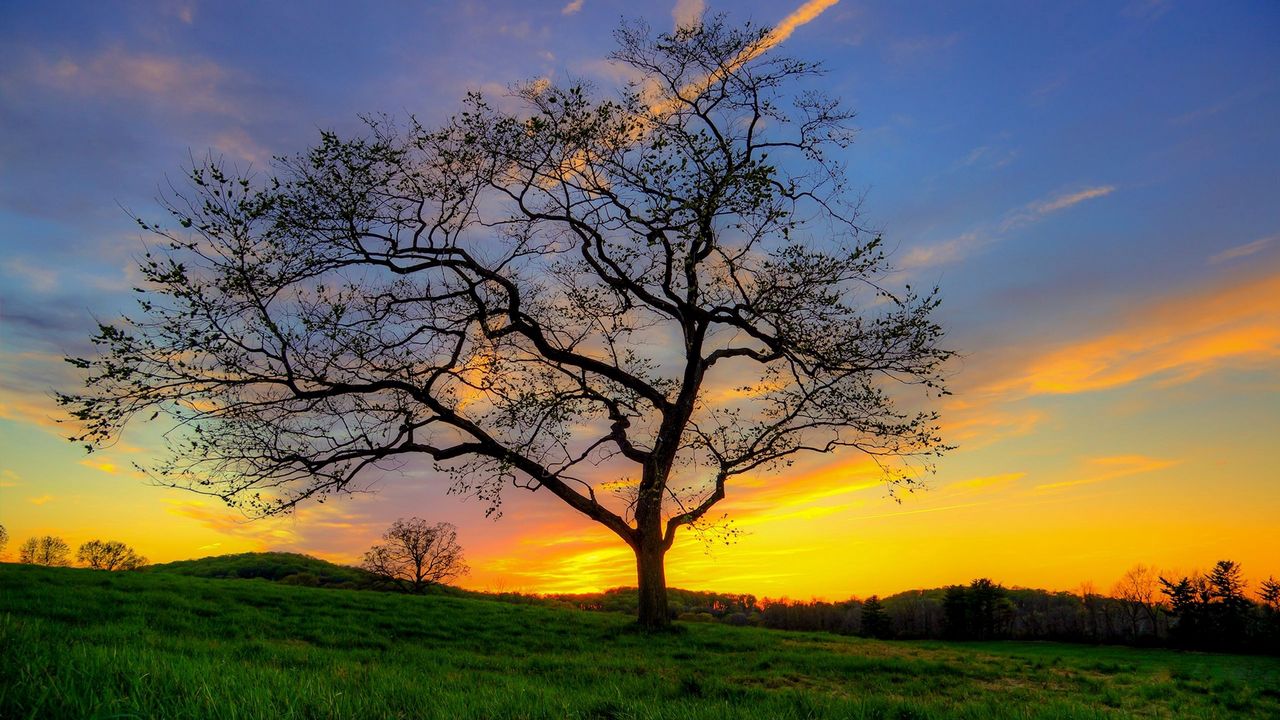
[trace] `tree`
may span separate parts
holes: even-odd
[[[861,634],[866,637],[885,639],[892,635],[892,627],[890,618],[878,596],[873,595],[863,602],[861,614]]]
[[[1265,607],[1272,611],[1280,610],[1280,581],[1278,581],[1272,576],[1261,582],[1259,596]]]
[[[1204,575],[1197,572],[1177,579],[1159,578],[1162,593],[1169,599],[1170,612],[1176,623],[1170,623],[1170,637],[1182,645],[1199,645],[1212,638],[1212,620],[1210,616],[1209,605],[1213,596],[1212,586]]]
[[[19,551],[19,562],[47,566],[64,566],[68,565],[69,546],[61,537],[47,535],[40,537],[32,537],[25,541]]]
[[[364,556],[363,567],[376,575],[398,583],[414,592],[420,592],[428,585],[444,583],[468,572],[463,556],[462,548],[458,545],[456,527],[448,523],[429,524],[420,517],[396,520],[383,535],[384,544],[374,545]]]
[[[961,585],[947,586],[943,599],[944,625],[944,635],[951,639],[969,639],[973,634],[969,617],[969,604],[968,593],[965,587]]]
[[[266,182],[239,176],[212,160],[192,171],[191,186],[166,198],[177,226],[143,225],[163,241],[141,264],[140,314],[98,330],[99,356],[69,360],[87,372],[87,390],[58,397],[82,428],[71,438],[92,447],[113,439],[130,417],[165,414],[181,428],[169,460],[151,470],[161,482],[202,492],[261,514],[284,512],[303,501],[358,489],[367,472],[424,456],[452,479],[451,490],[476,496],[500,515],[504,487],[544,490],[617,535],[635,554],[643,627],[669,625],[664,559],[682,526],[715,538],[724,518],[711,513],[740,475],[788,467],[799,454],[858,449],[882,465],[889,486],[912,488],[945,447],[927,399],[944,391],[938,292],[889,287],[881,237],[862,229],[833,150],[849,143],[851,113],[813,88],[823,68],[766,52],[778,41],[766,28],[727,26],[718,18],[656,37],[643,25],[621,25],[613,59],[639,78],[603,100],[587,88],[535,82],[517,88],[512,112],[469,94],[465,109],[440,129],[370,117],[366,136],[346,140],[326,131],[307,154],[279,161]]]
[[[77,552],[77,560],[90,568],[108,570],[135,570],[147,564],[146,558],[137,554],[132,548],[119,541],[111,541],[91,540],[81,545]]]
[[[3,554],[5,548],[9,539],[8,533],[5,527],[0,523],[0,554]]]
[[[1224,560],[1216,563],[1208,578],[1211,594],[1209,610],[1215,628],[1216,642],[1229,645],[1242,641],[1246,632],[1249,612],[1253,604],[1245,595],[1247,584],[1243,577],[1240,565],[1234,561]]]
[[[1122,607],[1130,625],[1130,636],[1136,639],[1141,633],[1142,621],[1145,617],[1151,635],[1159,632],[1158,621],[1158,602],[1157,591],[1158,574],[1154,569],[1144,565],[1138,564],[1129,569],[1117,582],[1112,590],[1113,596],[1122,601]]]

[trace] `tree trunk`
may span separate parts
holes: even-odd
[[[640,627],[647,630],[661,630],[671,627],[671,619],[669,611],[664,563],[665,549],[662,545],[662,537],[642,537],[635,549],[637,565],[639,610],[638,621]]]

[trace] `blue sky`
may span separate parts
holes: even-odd
[[[1080,559],[1047,569],[1032,551],[997,563],[1007,581],[1065,586],[1073,579],[1107,582],[1131,562],[1200,565],[1238,551],[1280,506],[1274,435],[1279,424],[1280,298],[1280,7],[1273,2],[875,3],[840,0],[800,26],[777,51],[825,62],[827,88],[857,110],[858,139],[842,159],[865,198],[863,222],[884,231],[905,280],[943,287],[943,319],[964,358],[955,366],[955,402],[945,409],[961,448],[939,466],[938,491],[911,508],[886,504],[879,490],[851,491],[820,507],[831,525],[809,544],[819,556],[833,543],[899,542],[909,557],[919,536],[950,524],[919,525],[914,518],[955,516],[954,530],[1031,516],[1063,538],[1136,535],[1125,525],[1151,497],[1178,496],[1143,526],[1144,537],[1200,537],[1179,551],[1155,540],[1126,555],[1100,559],[1086,542]],[[605,61],[618,19],[638,15],[662,30],[701,3],[581,2],[298,3],[8,3],[0,9],[0,468],[0,517],[15,537],[42,530],[87,537],[85,508],[126,498],[130,517],[158,519],[138,545],[191,525],[190,542],[142,548],[154,556],[186,557],[216,543],[225,548],[281,546],[350,559],[408,502],[426,502],[487,539],[475,544],[478,584],[492,583],[526,557],[513,550],[574,523],[550,506],[492,529],[475,509],[398,479],[380,500],[363,500],[325,532],[295,518],[287,536],[265,525],[228,525],[212,510],[174,511],[188,505],[118,469],[96,472],[73,447],[55,446],[49,390],[75,380],[58,356],[84,353],[94,320],[129,308],[133,259],[145,242],[123,209],[154,217],[156,194],[195,157],[210,152],[269,173],[271,155],[301,152],[324,129],[355,132],[362,112],[415,113],[428,124],[447,118],[469,88],[500,95],[510,83],[537,77],[612,85],[618,74]],[[926,558],[901,570],[853,571],[805,591],[829,595],[881,592],[990,571],[968,564],[932,576]],[[794,529],[761,521],[738,555],[699,570],[703,577],[775,588],[741,568],[781,548]],[[706,9],[773,25],[802,7],[796,2],[708,3]],[[626,560],[605,556],[586,571],[598,586],[627,576]],[[989,492],[957,512],[947,493],[952,485]],[[566,568],[597,550],[589,537],[565,555]],[[863,514],[936,511],[889,521],[855,522]],[[813,470],[829,483],[848,482],[837,463]],[[533,575],[509,580],[522,588],[562,587]],[[1274,539],[1251,552],[1280,551]],[[146,455],[145,431],[131,448]],[[884,535],[858,534],[879,522]]]

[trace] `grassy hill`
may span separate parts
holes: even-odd
[[[279,552],[255,552],[223,555],[146,566],[145,571],[177,574],[195,577],[227,579],[231,578],[246,579],[258,578],[297,585],[357,589],[375,585],[378,578],[361,569],[337,564],[302,554]]]
[[[694,624],[681,633],[654,637],[635,634],[624,616],[442,596],[421,597],[210,579],[163,572],[119,573],[0,564],[0,717],[5,718],[709,718],[933,718],[1280,717],[1280,659],[1033,643],[887,643],[825,635]]]

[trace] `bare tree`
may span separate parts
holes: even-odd
[[[1117,582],[1112,590],[1112,596],[1122,601],[1122,607],[1129,622],[1132,637],[1138,637],[1141,633],[1143,618],[1151,634],[1158,634],[1159,574],[1154,568],[1139,564],[1128,570]]]
[[[108,570],[135,570],[147,564],[147,559],[139,555],[130,547],[119,541],[110,541],[92,540],[81,545],[77,552],[77,560],[90,568]]]
[[[420,518],[414,517],[396,521],[382,536],[384,543],[372,547],[364,556],[363,568],[377,575],[398,583],[414,592],[420,592],[428,585],[445,583],[469,572],[464,560],[462,548],[457,543],[457,531],[454,525],[444,522],[431,524]]]
[[[855,449],[880,462],[890,487],[914,487],[944,446],[927,399],[943,392],[937,292],[890,287],[881,238],[861,228],[834,150],[850,142],[852,114],[820,93],[821,66],[772,54],[776,36],[757,26],[733,28],[718,19],[656,37],[643,25],[622,25],[613,59],[639,79],[602,99],[588,88],[535,82],[516,89],[511,112],[470,94],[464,111],[438,130],[372,117],[367,136],[344,140],[329,132],[306,155],[280,161],[267,182],[239,177],[212,161],[191,172],[192,186],[167,198],[178,227],[141,224],[163,240],[142,263],[141,315],[99,330],[100,356],[70,361],[88,371],[87,392],[60,396],[84,429],[71,439],[93,446],[110,441],[137,413],[167,414],[178,427],[170,461],[152,470],[161,482],[216,496],[257,513],[284,512],[305,500],[363,488],[364,472],[424,456],[452,477],[452,490],[477,496],[500,515],[504,486],[546,491],[615,534],[635,551],[642,626],[669,625],[664,558],[682,526],[704,531],[724,519],[710,513],[737,477],[788,467],[799,454]]]
[[[0,555],[2,555],[9,539],[9,535],[5,527],[0,523]]]
[[[19,562],[23,563],[50,566],[65,566],[69,564],[68,556],[70,550],[68,544],[60,537],[47,535],[39,537],[32,537],[25,541],[19,550]]]

